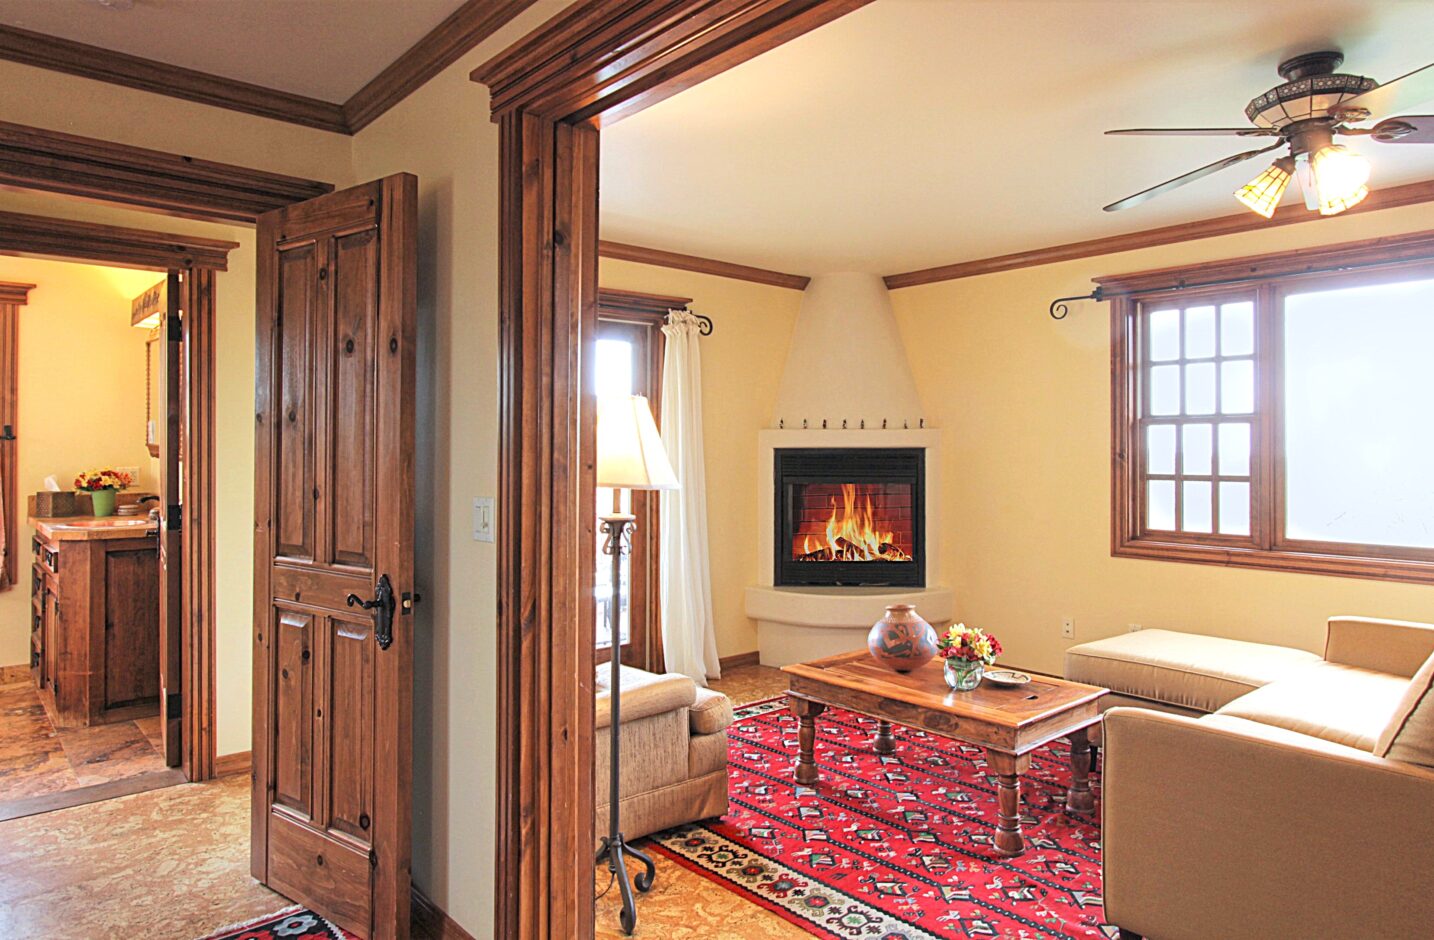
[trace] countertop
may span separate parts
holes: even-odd
[[[45,539],[61,541],[115,539],[144,537],[158,532],[158,522],[150,520],[147,515],[130,516],[91,517],[87,516],[41,518],[31,517],[28,521],[30,526]]]

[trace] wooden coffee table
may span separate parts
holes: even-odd
[[[1106,689],[1033,674],[1031,683],[1018,687],[999,687],[985,681],[971,692],[952,692],[945,683],[940,658],[905,675],[877,665],[864,650],[782,668],[788,674],[790,707],[799,718],[799,752],[795,771],[798,784],[815,785],[820,777],[814,759],[815,719],[830,705],[878,718],[875,750],[882,755],[894,752],[891,724],[896,723],[986,748],[988,765],[998,780],[998,823],[994,845],[1001,854],[1014,857],[1025,849],[1020,820],[1020,776],[1030,768],[1030,752],[1063,736],[1071,741],[1072,783],[1067,796],[1067,807],[1080,813],[1094,810],[1094,798],[1088,784],[1092,751],[1087,730],[1101,719],[1098,704]]]

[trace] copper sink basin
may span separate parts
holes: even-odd
[[[115,528],[124,527],[147,526],[152,524],[151,520],[143,517],[135,518],[119,518],[107,517],[101,518],[83,519],[61,523],[52,524],[56,528]]]

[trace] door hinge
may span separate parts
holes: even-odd
[[[166,720],[179,720],[182,716],[182,698],[180,693],[169,693],[166,697]]]
[[[171,504],[167,506],[165,520],[166,529],[170,531],[179,531],[182,527],[182,514],[180,504]]]
[[[166,317],[167,325],[167,339],[172,342],[181,342],[183,338],[182,320],[177,316],[171,315]]]
[[[376,869],[378,866],[378,855],[375,849],[371,848],[369,852],[369,860],[371,867]]]

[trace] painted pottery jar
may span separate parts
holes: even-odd
[[[874,625],[868,635],[868,650],[877,663],[898,672],[905,673],[928,663],[937,653],[937,636],[933,627],[917,613],[913,605],[895,604],[887,607],[885,617]]]

